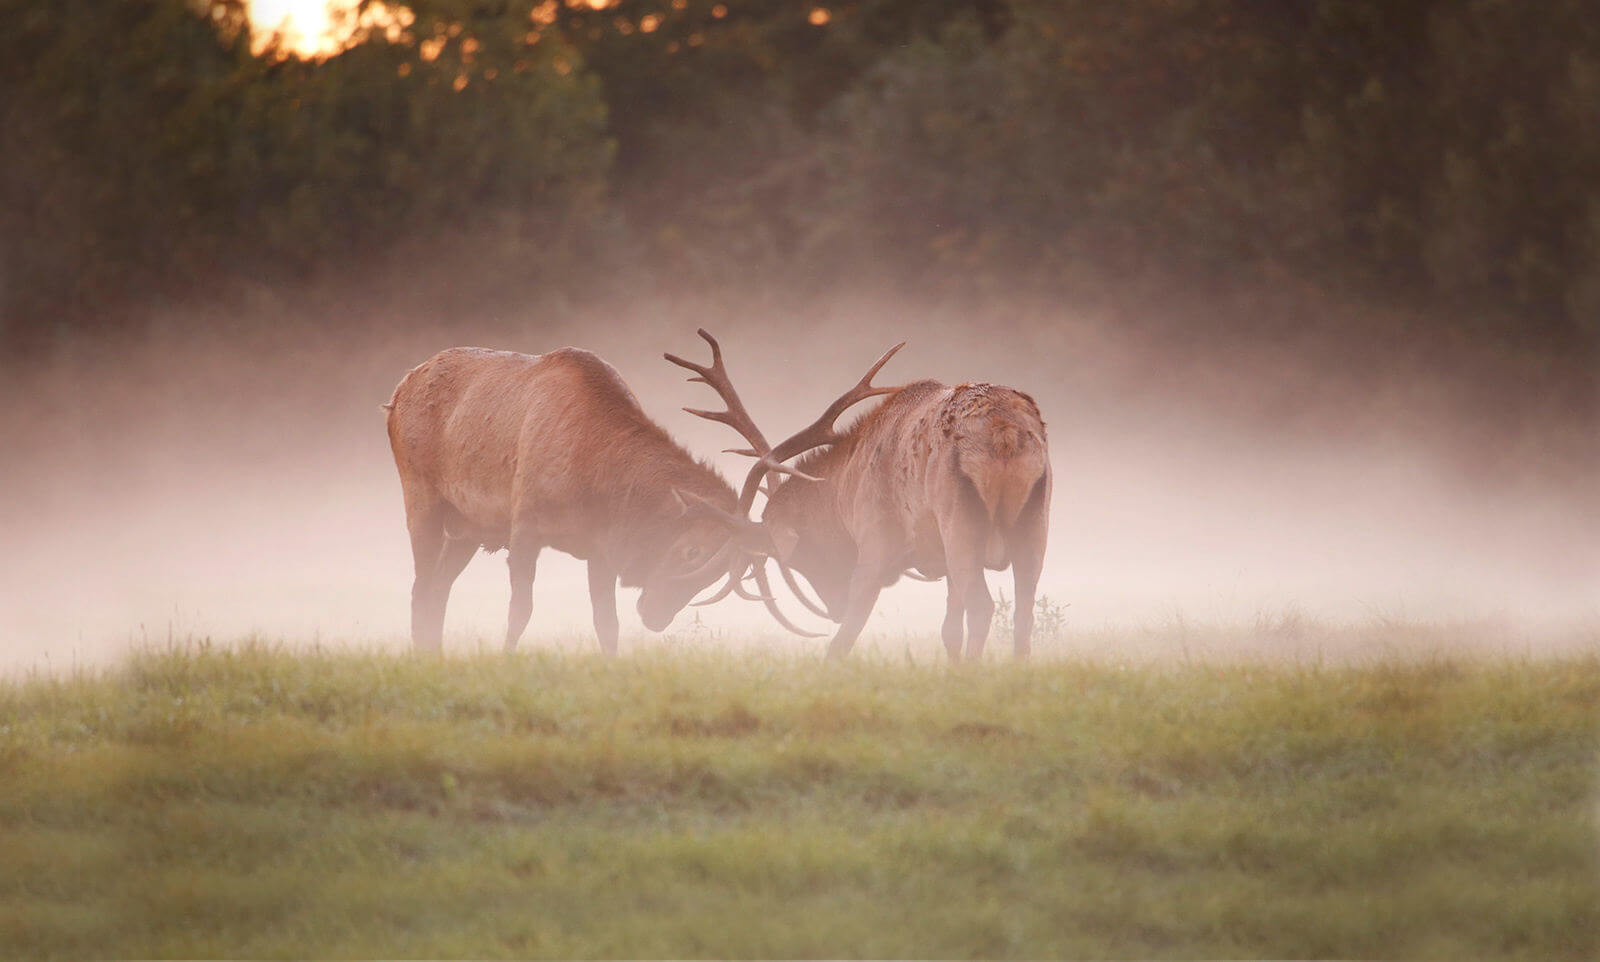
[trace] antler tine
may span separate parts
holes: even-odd
[[[802,472],[796,469],[773,460],[770,456],[750,449],[723,449],[723,453],[735,454],[758,459],[758,467],[771,471],[799,478],[810,481],[819,482],[825,479]],[[767,487],[764,483],[761,489],[764,493],[768,493]]]
[[[759,464],[770,471],[814,482],[820,482],[824,479],[801,471],[797,469],[781,463],[769,455],[761,458]]]
[[[760,459],[765,459],[772,449],[748,412],[732,383],[725,367],[720,346],[716,339],[703,328],[696,332],[711,348],[712,362],[709,367],[669,354],[663,354],[665,359],[696,374],[690,381],[706,384],[716,391],[727,407],[723,412],[684,408],[686,412],[730,426],[749,442],[750,448],[735,452],[758,458],[758,466],[751,471],[752,476],[763,475],[767,469],[761,466]],[[754,490],[741,494],[739,509],[741,515],[747,515],[754,502]]]
[[[752,593],[743,587],[744,575],[735,584],[732,591],[745,600],[756,601],[767,603],[771,602],[775,604],[776,598],[769,594],[760,594]]]
[[[781,558],[775,558],[782,577],[794,595],[803,605],[814,613],[825,618],[831,617],[828,611],[822,606],[812,601],[800,588],[792,572]]]
[[[820,417],[810,425],[772,449],[772,460],[781,462],[812,448],[839,442],[842,438],[834,429],[835,422],[848,408],[863,400],[895,391],[898,387],[876,387],[871,384],[872,379],[907,342],[902,341],[885,352],[868,370],[856,384],[828,406]]]
[[[767,596],[765,603],[770,613],[781,626],[793,633],[803,637],[816,638],[823,637],[822,634],[811,632],[798,628],[786,617],[778,606],[771,590],[767,577],[764,563],[758,562],[753,567],[757,582],[763,594]]]
[[[691,601],[689,605],[698,607],[712,605],[726,597],[733,591],[734,573],[730,570],[727,578],[713,596],[705,599]]]
[[[737,422],[737,415],[732,411],[712,411],[683,407],[684,412],[709,420],[717,421],[733,427],[737,430],[741,427]],[[692,379],[704,382],[704,379]]]
[[[692,382],[697,380],[706,383],[705,379],[711,375],[713,371],[722,367],[720,345],[710,334],[703,329],[698,329],[697,334],[707,341],[712,350],[712,367],[708,368],[669,353],[663,355],[666,360],[696,373],[698,377],[688,379]]]
[[[703,328],[697,328],[697,335],[707,342],[711,349],[713,354],[713,366],[720,368],[722,364],[720,346],[716,339]]]
[[[727,591],[747,600],[767,602],[776,600],[768,595],[752,593],[744,587],[744,581],[752,577],[751,568],[758,562],[755,556],[748,554],[743,554],[738,565],[730,569],[730,573],[734,576],[730,580]]]
[[[843,438],[834,428],[834,424],[840,415],[851,406],[870,397],[891,393],[899,387],[874,387],[870,381],[895,354],[908,343],[903,341],[888,350],[874,363],[854,386],[830,404],[816,421],[771,449],[766,458],[751,469],[741,490],[739,503],[743,506],[751,505],[768,472],[774,470],[810,480],[821,480],[783,466],[783,462],[810,449],[839,442]]]
[[[886,364],[897,352],[906,346],[907,341],[901,341],[885,352],[869,369],[858,383],[857,388],[870,387],[870,381]],[[898,389],[894,387],[884,387],[882,388],[874,388],[871,393],[876,394],[886,393]]]
[[[687,379],[693,382],[704,383],[713,388],[728,406],[728,411],[714,412],[685,408],[688,412],[698,416],[730,424],[743,434],[748,430],[759,438],[761,433],[748,414],[731,382],[724,365],[719,343],[703,328],[696,332],[710,345],[712,352],[712,364],[708,367],[668,353],[663,354],[664,359],[693,372],[697,376]],[[768,447],[763,440],[758,446],[764,449]],[[757,439],[747,437],[754,445]]]
[[[707,606],[719,602],[730,594],[737,593],[741,598],[757,601],[768,601],[767,597],[750,593],[743,586],[744,580],[750,576],[751,559],[741,555],[728,569],[728,576],[715,594],[708,598],[690,602],[691,606]]]

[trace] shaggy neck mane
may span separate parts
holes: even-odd
[[[628,502],[641,494],[649,498],[670,497],[670,491],[675,488],[703,496],[731,507],[737,498],[729,482],[708,462],[695,458],[662,428],[640,414],[618,440],[616,454],[619,462],[628,466],[628,470],[605,476],[617,483],[613,494]]]
[[[778,488],[779,497],[790,504],[803,505],[808,512],[823,511],[831,517],[836,513],[826,494],[829,489],[828,481],[851,455],[864,436],[871,434],[890,409],[920,402],[929,395],[946,389],[945,385],[935,380],[927,379],[906,384],[897,391],[885,396],[878,406],[862,414],[841,432],[842,440],[836,444],[807,452],[794,463],[795,470],[824,479],[821,484],[792,478],[786,479]]]
[[[876,420],[881,407],[861,415],[842,432],[844,438],[836,444],[811,450],[800,457],[793,465],[797,471],[827,479],[826,468],[846,459],[850,451],[854,449],[863,430],[872,422]]]
[[[837,444],[813,450],[803,455],[794,465],[797,470],[826,479],[828,468],[849,456],[863,435],[871,431],[873,426],[884,416],[884,412],[897,404],[918,401],[928,394],[946,389],[944,384],[930,379],[908,383],[893,393],[886,395],[878,406],[862,414],[841,432],[843,439]]]
[[[643,497],[653,503],[670,496],[673,489],[683,490],[732,506],[736,499],[732,487],[710,463],[695,458],[644,412],[626,386],[609,372],[586,368],[581,372],[594,396],[608,398],[611,417],[620,429],[615,444],[613,463],[626,466],[627,470],[602,473],[597,479],[601,495],[628,505]]]
[[[823,479],[821,483],[788,477],[777,489],[780,499],[794,505],[805,505],[805,516],[816,517],[815,512],[822,511],[831,517],[834,513],[831,503],[827,497],[828,481],[834,470],[845,462],[862,437],[879,419],[891,400],[900,395],[888,395],[883,403],[861,415],[841,432],[842,440],[835,444],[811,450],[800,457],[793,465],[796,470]]]

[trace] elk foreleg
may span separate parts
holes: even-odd
[[[509,605],[505,651],[509,653],[515,650],[531,616],[532,606],[532,585],[535,577],[537,559],[541,547],[536,544],[520,545],[514,537],[508,551],[508,564],[511,595]]]
[[[602,652],[607,655],[616,655],[619,632],[619,622],[616,607],[617,574],[611,567],[597,560],[590,560],[587,566],[589,591],[593,610],[593,622]]]
[[[883,585],[884,575],[881,562],[864,554],[858,561],[852,572],[842,624],[829,644],[828,655],[829,660],[839,660],[849,653],[872,611]]]

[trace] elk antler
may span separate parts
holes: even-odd
[[[697,334],[708,343],[712,352],[712,364],[708,367],[692,362],[669,353],[662,355],[668,361],[695,373],[688,381],[706,384],[714,389],[726,405],[726,410],[717,411],[683,408],[687,413],[725,424],[737,431],[751,446],[747,449],[731,449],[726,453],[737,453],[755,458],[763,476],[771,453],[771,447],[744,406],[726,371],[718,341],[703,329],[698,329]],[[738,513],[746,519],[754,501],[754,490],[747,484],[738,503]]]
[[[769,470],[803,476],[773,460],[770,446],[743,404],[727,373],[718,341],[703,329],[696,331],[711,347],[713,361],[709,367],[692,362],[669,353],[663,355],[666,360],[695,373],[689,381],[707,384],[714,389],[726,404],[726,410],[717,411],[683,408],[688,413],[731,426],[750,444],[750,448],[730,451],[758,459],[739,499],[737,516],[700,499],[695,507],[702,512],[718,515],[733,527],[735,542],[742,528],[757,525],[749,517],[760,482]],[[819,637],[797,627],[780,610],[768,584],[760,560],[746,556],[729,568],[727,579],[718,591],[708,598],[692,604],[707,605],[721,600],[733,592],[743,598],[763,602],[780,625],[797,634],[808,637]],[[752,594],[743,587],[744,579],[754,576],[759,588],[759,594]]]
[[[895,391],[899,387],[874,387],[871,379],[907,342],[902,342],[889,349],[852,388],[834,400],[816,421],[774,447],[769,445],[742,402],[727,373],[718,342],[703,328],[696,331],[712,348],[712,365],[706,367],[670,354],[663,355],[666,360],[695,373],[689,380],[711,386],[728,407],[723,412],[684,408],[686,412],[731,426],[752,445],[745,449],[730,449],[726,451],[757,459],[740,491],[739,512],[747,516],[768,472],[785,474],[811,481],[821,480],[782,463],[813,448],[836,443],[844,437],[834,430],[834,423],[844,411],[863,400]]]
[[[822,634],[806,631],[797,627],[785,616],[777,605],[775,600],[770,598],[772,594],[767,578],[763,559],[757,559],[753,564],[753,569],[756,580],[764,595],[770,596],[765,603],[770,613],[781,626],[793,633],[806,637],[816,638],[824,636]]]
[[[726,451],[756,459],[743,484],[738,501],[738,517],[724,515],[736,525],[756,524],[748,518],[758,491],[771,495],[772,487],[764,483],[771,472],[816,482],[822,480],[783,463],[810,449],[840,442],[845,437],[834,429],[836,420],[850,407],[868,398],[894,392],[899,387],[874,387],[871,379],[907,342],[902,342],[887,350],[850,389],[833,401],[815,422],[775,446],[770,446],[741,401],[726,371],[718,341],[702,328],[696,333],[710,345],[713,363],[707,367],[668,353],[663,358],[694,373],[689,381],[707,384],[716,391],[727,407],[722,412],[683,408],[688,413],[733,427],[751,447]],[[730,570],[728,583],[704,604],[723,599],[729,592],[764,602],[775,619],[788,630],[808,637],[820,637],[795,627],[778,608],[767,580],[764,562],[753,559],[743,573]],[[800,589],[794,576],[781,559],[777,559],[782,577],[804,606],[821,617],[832,617],[825,608],[811,601]],[[741,583],[753,574],[761,591],[758,597],[746,593]]]
[[[871,397],[892,393],[900,387],[874,387],[871,380],[906,343],[902,341],[885,352],[850,389],[835,399],[814,422],[780,443],[760,459],[747,478],[741,493],[741,503],[753,502],[755,490],[762,487],[766,471],[783,467],[782,462],[812,449],[841,442],[845,437],[835,429],[836,420],[850,407]],[[781,575],[791,591],[804,607],[822,617],[833,618],[826,607],[815,602],[801,589],[794,575],[782,558],[775,557]],[[789,468],[786,472],[806,480],[821,480]]]
[[[741,534],[750,529],[759,529],[759,524],[744,517],[734,515],[707,499],[691,491],[674,488],[671,493],[682,509],[682,518],[706,518],[724,523],[733,531],[728,546],[735,550],[727,571],[728,577],[716,594],[705,600],[691,602],[696,606],[710,605],[735,592],[747,600],[766,601],[763,596],[748,592],[743,586],[743,581],[750,577],[748,551],[739,547]],[[722,557],[726,547],[694,573],[696,577],[711,569],[707,567]]]
[[[753,503],[754,491],[765,478],[765,469],[783,468],[783,462],[814,448],[839,443],[845,436],[834,429],[835,422],[847,409],[863,400],[899,390],[899,386],[875,387],[870,382],[878,372],[907,342],[902,341],[889,349],[873,364],[854,386],[834,400],[814,422],[772,448],[751,471],[741,492],[741,504],[747,499]],[[820,480],[791,469],[784,469],[783,473],[790,473],[808,480]]]
[[[775,558],[784,581],[798,600],[808,609],[819,616],[831,619],[832,615],[824,606],[812,601],[808,595],[801,589],[791,569],[780,559]]]
[[[742,555],[735,559],[735,566],[730,567],[727,578],[717,592],[709,598],[690,602],[692,606],[706,606],[714,604],[732,593],[736,593],[742,598],[753,601],[772,602],[776,600],[769,595],[750,593],[742,584],[747,579],[753,577],[750,569],[754,561],[747,555]]]
[[[774,460],[782,462],[813,448],[842,441],[844,436],[834,430],[834,423],[848,408],[865,399],[898,391],[900,386],[874,387],[870,381],[881,369],[907,342],[902,341],[889,349],[873,364],[854,386],[834,400],[813,423],[777,445],[771,454]]]

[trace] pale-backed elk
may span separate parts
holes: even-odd
[[[401,483],[415,569],[411,614],[413,642],[418,649],[439,650],[449,589],[477,549],[508,549],[511,596],[504,647],[513,650],[532,614],[531,590],[540,551],[547,546],[587,561],[594,625],[603,651],[615,653],[619,629],[615,597],[616,584],[642,588],[637,611],[646,627],[660,632],[693,596],[743,560],[726,515],[737,500],[730,485],[710,467],[695,460],[646,415],[615,369],[591,352],[569,348],[538,355],[470,348],[444,350],[410,371],[399,383],[388,406],[387,427]]]
[[[915,578],[948,580],[942,636],[951,660],[971,659],[982,655],[994,608],[983,570],[1014,569],[1014,654],[1023,658],[1030,652],[1035,597],[1045,550],[1052,482],[1045,427],[1034,399],[1012,388],[982,383],[948,386],[929,379],[897,387],[873,387],[870,380],[904,343],[885,353],[855,386],[835,400],[813,424],[775,446],[768,445],[733,389],[714,338],[700,331],[713,348],[713,363],[709,369],[669,355],[666,359],[694,371],[724,399],[726,412],[693,412],[733,426],[751,446],[741,452],[757,459],[744,484],[733,521],[745,524],[758,489],[768,492],[760,528],[787,584],[805,606],[840,625],[829,646],[829,657],[841,657],[851,649],[883,589],[915,570]],[[880,394],[885,401],[843,431],[834,424],[851,405]],[[802,573],[821,599],[820,606],[807,597],[791,571]],[[786,627],[792,627],[769,599],[768,606]],[[784,462],[803,454],[807,456],[792,466]]]

